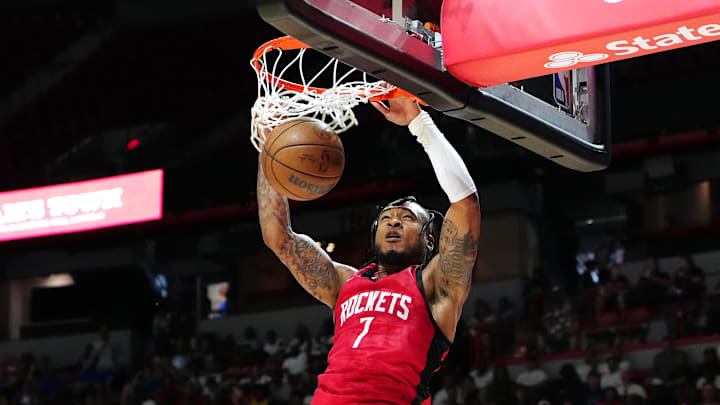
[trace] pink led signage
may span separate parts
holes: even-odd
[[[78,232],[162,219],[163,169],[148,171],[78,182],[19,190],[0,193],[0,241],[4,241]]]

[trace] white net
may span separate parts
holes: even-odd
[[[258,80],[258,96],[251,110],[251,142],[259,152],[259,143],[264,142],[265,135],[281,124],[302,117],[312,117],[326,122],[334,132],[341,133],[358,123],[352,109],[360,103],[367,103],[370,98],[393,92],[395,87],[382,81],[369,82],[364,72],[361,80],[342,82],[357,70],[346,66],[332,58],[310,79],[306,80],[303,70],[303,59],[306,49],[298,49],[296,56],[276,74],[283,50],[275,49],[280,53],[272,63],[268,62],[267,55],[272,49],[266,49],[259,60],[252,59],[251,64],[256,72]],[[286,72],[295,64],[299,70],[301,91],[287,89],[281,80]],[[332,86],[323,92],[313,88],[313,84],[327,69],[332,69]],[[261,65],[259,69],[254,66],[256,61]],[[338,72],[339,68],[348,72]]]

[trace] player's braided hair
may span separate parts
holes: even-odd
[[[422,226],[421,233],[428,233],[433,236],[434,243],[432,251],[427,252],[424,264],[427,264],[430,260],[439,251],[439,241],[440,233],[444,217],[439,211],[428,209],[421,205],[414,196],[407,196],[395,200],[383,206],[378,206],[378,210],[375,218],[372,223],[370,235],[371,247],[371,253],[374,248],[375,242],[375,238],[378,227],[379,218],[381,213],[386,210],[391,208],[398,207],[410,202],[418,204],[426,210],[428,214],[428,221]],[[375,261],[376,257],[371,257],[370,262]]]

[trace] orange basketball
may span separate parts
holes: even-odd
[[[344,149],[341,141],[337,134],[332,131],[328,125],[319,120],[311,118],[301,118],[283,124],[274,129],[267,138],[263,146],[261,162],[264,174],[274,189],[290,199],[302,201],[314,200],[328,193],[339,181],[343,171],[345,162]]]

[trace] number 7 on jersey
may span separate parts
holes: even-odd
[[[364,323],[364,328],[360,334],[357,337],[352,346],[352,348],[357,348],[364,337],[365,337],[369,330],[370,325],[375,317],[365,317],[360,319],[360,323]]]

